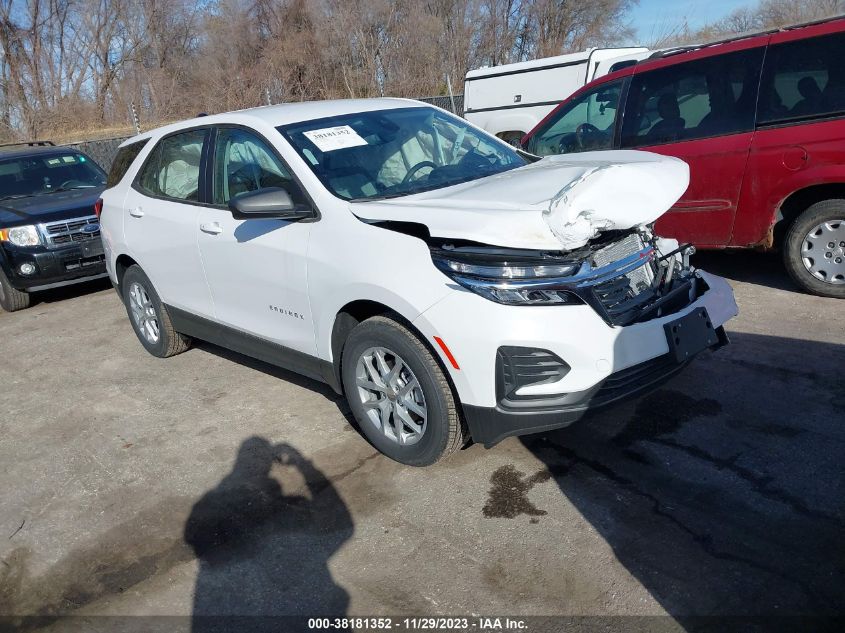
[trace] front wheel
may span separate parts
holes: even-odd
[[[377,449],[396,461],[413,466],[426,466],[445,458],[460,448],[465,438],[451,386],[434,356],[413,332],[394,319],[379,315],[362,322],[353,329],[345,344],[342,356],[342,378],[346,397],[363,434]]]
[[[29,293],[18,290],[12,286],[8,279],[2,270],[0,270],[0,307],[7,312],[12,312],[24,309],[29,307],[31,301]]]
[[[837,298],[845,298],[845,200],[834,199],[819,202],[811,206],[799,216],[788,231],[784,244],[784,260],[786,268],[793,279],[801,288],[812,294]]]

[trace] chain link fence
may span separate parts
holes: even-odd
[[[464,107],[463,102],[464,101],[463,94],[451,96],[440,96],[421,98],[416,99],[425,102],[453,113],[459,116],[463,116]],[[452,102],[454,99],[454,107],[453,109]]]
[[[81,151],[88,155],[108,172],[117,153],[118,147],[128,136],[107,139],[86,141],[64,145]],[[417,99],[454,113],[459,116],[463,116],[463,95],[456,95],[452,98],[448,96],[440,96],[421,98]]]
[[[83,152],[95,161],[99,165],[108,172],[117,153],[118,147],[128,136],[108,139],[87,141],[63,145],[63,147],[69,147]]]

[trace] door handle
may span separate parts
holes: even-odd
[[[208,234],[215,235],[221,234],[223,230],[218,222],[213,222],[211,223],[204,223],[200,225],[200,230]]]
[[[138,218],[143,217],[144,213],[141,207],[137,207],[129,210],[129,214],[133,217],[134,217]]]

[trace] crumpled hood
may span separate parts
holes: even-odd
[[[689,182],[689,167],[679,159],[638,151],[603,151],[547,157],[535,163],[496,175],[445,188],[388,200],[349,203],[352,211],[359,218],[369,221],[398,221],[420,223],[426,225],[433,237],[469,240],[503,247],[551,250],[570,250],[581,247],[604,230],[626,229],[653,222],[673,205],[685,191]]]

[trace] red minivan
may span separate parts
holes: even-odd
[[[690,165],[691,183],[684,196],[657,223],[657,233],[705,248],[781,248],[788,271],[801,287],[814,294],[845,298],[845,17],[702,46],[665,51],[588,84],[563,102],[521,141],[525,150],[538,155],[610,149],[640,149],[682,158]]]

